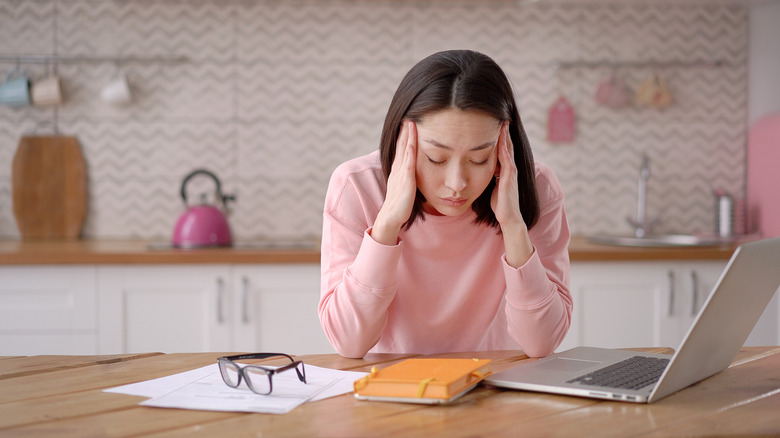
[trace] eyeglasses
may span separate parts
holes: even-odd
[[[272,375],[294,368],[300,381],[306,384],[305,369],[302,361],[295,361],[290,355],[279,353],[258,353],[256,354],[240,355],[220,357],[217,360],[223,381],[230,387],[237,388],[240,384],[243,378],[246,382],[248,387],[255,393],[262,395],[268,395],[273,391]],[[234,362],[238,360],[259,359],[270,358],[268,357],[282,356],[288,358],[292,363],[279,367],[269,367],[257,365],[250,365],[240,366]]]

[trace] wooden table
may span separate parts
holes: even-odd
[[[142,398],[122,394],[104,393],[103,389],[178,373],[213,363],[222,353],[163,354],[158,353],[106,356],[44,356],[0,358],[0,436],[180,436],[250,436],[353,437],[376,436],[430,437],[435,436],[647,436],[780,435],[780,347],[750,347],[742,350],[731,367],[721,373],[650,405],[640,405],[499,389],[482,385],[449,406],[438,406],[358,401],[350,394],[303,405],[284,415],[211,412],[143,407],[138,405]],[[405,356],[396,355],[370,355],[363,359],[348,359],[335,355],[299,356],[305,363],[339,369],[367,371],[371,365],[386,365]],[[504,369],[527,358],[516,351],[441,355],[449,357],[484,357],[494,359],[494,370]],[[648,351],[669,352],[666,348]]]

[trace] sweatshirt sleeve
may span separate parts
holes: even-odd
[[[397,288],[396,272],[401,253],[401,243],[391,246],[379,244],[370,236],[371,226],[384,196],[380,187],[376,187],[378,193],[371,193],[373,186],[362,184],[358,193],[354,180],[340,177],[338,169],[328,188],[323,218],[321,274],[321,295],[318,310],[321,325],[330,343],[341,356],[357,358],[363,357],[378,341],[387,321],[387,310],[395,295]]]
[[[563,340],[571,324],[572,302],[569,286],[569,262],[568,247],[570,236],[564,205],[564,197],[556,176],[549,167],[537,162],[537,187],[540,197],[541,210],[539,220],[529,233],[534,249],[532,256],[524,265],[516,269],[507,264],[504,258],[503,263],[507,286],[506,315],[509,334],[528,356],[541,357],[551,354]]]

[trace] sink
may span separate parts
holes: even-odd
[[[686,247],[709,246],[717,246],[732,243],[734,239],[728,238],[722,238],[714,236],[702,236],[678,234],[665,234],[661,235],[651,235],[643,237],[612,235],[603,235],[589,236],[588,241],[598,244],[623,246],[644,247]]]

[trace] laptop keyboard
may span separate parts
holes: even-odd
[[[659,358],[640,356],[635,356],[622,361],[568,381],[567,383],[578,383],[586,385],[628,389],[639,389],[656,382],[660,377],[669,362],[668,358]]]

